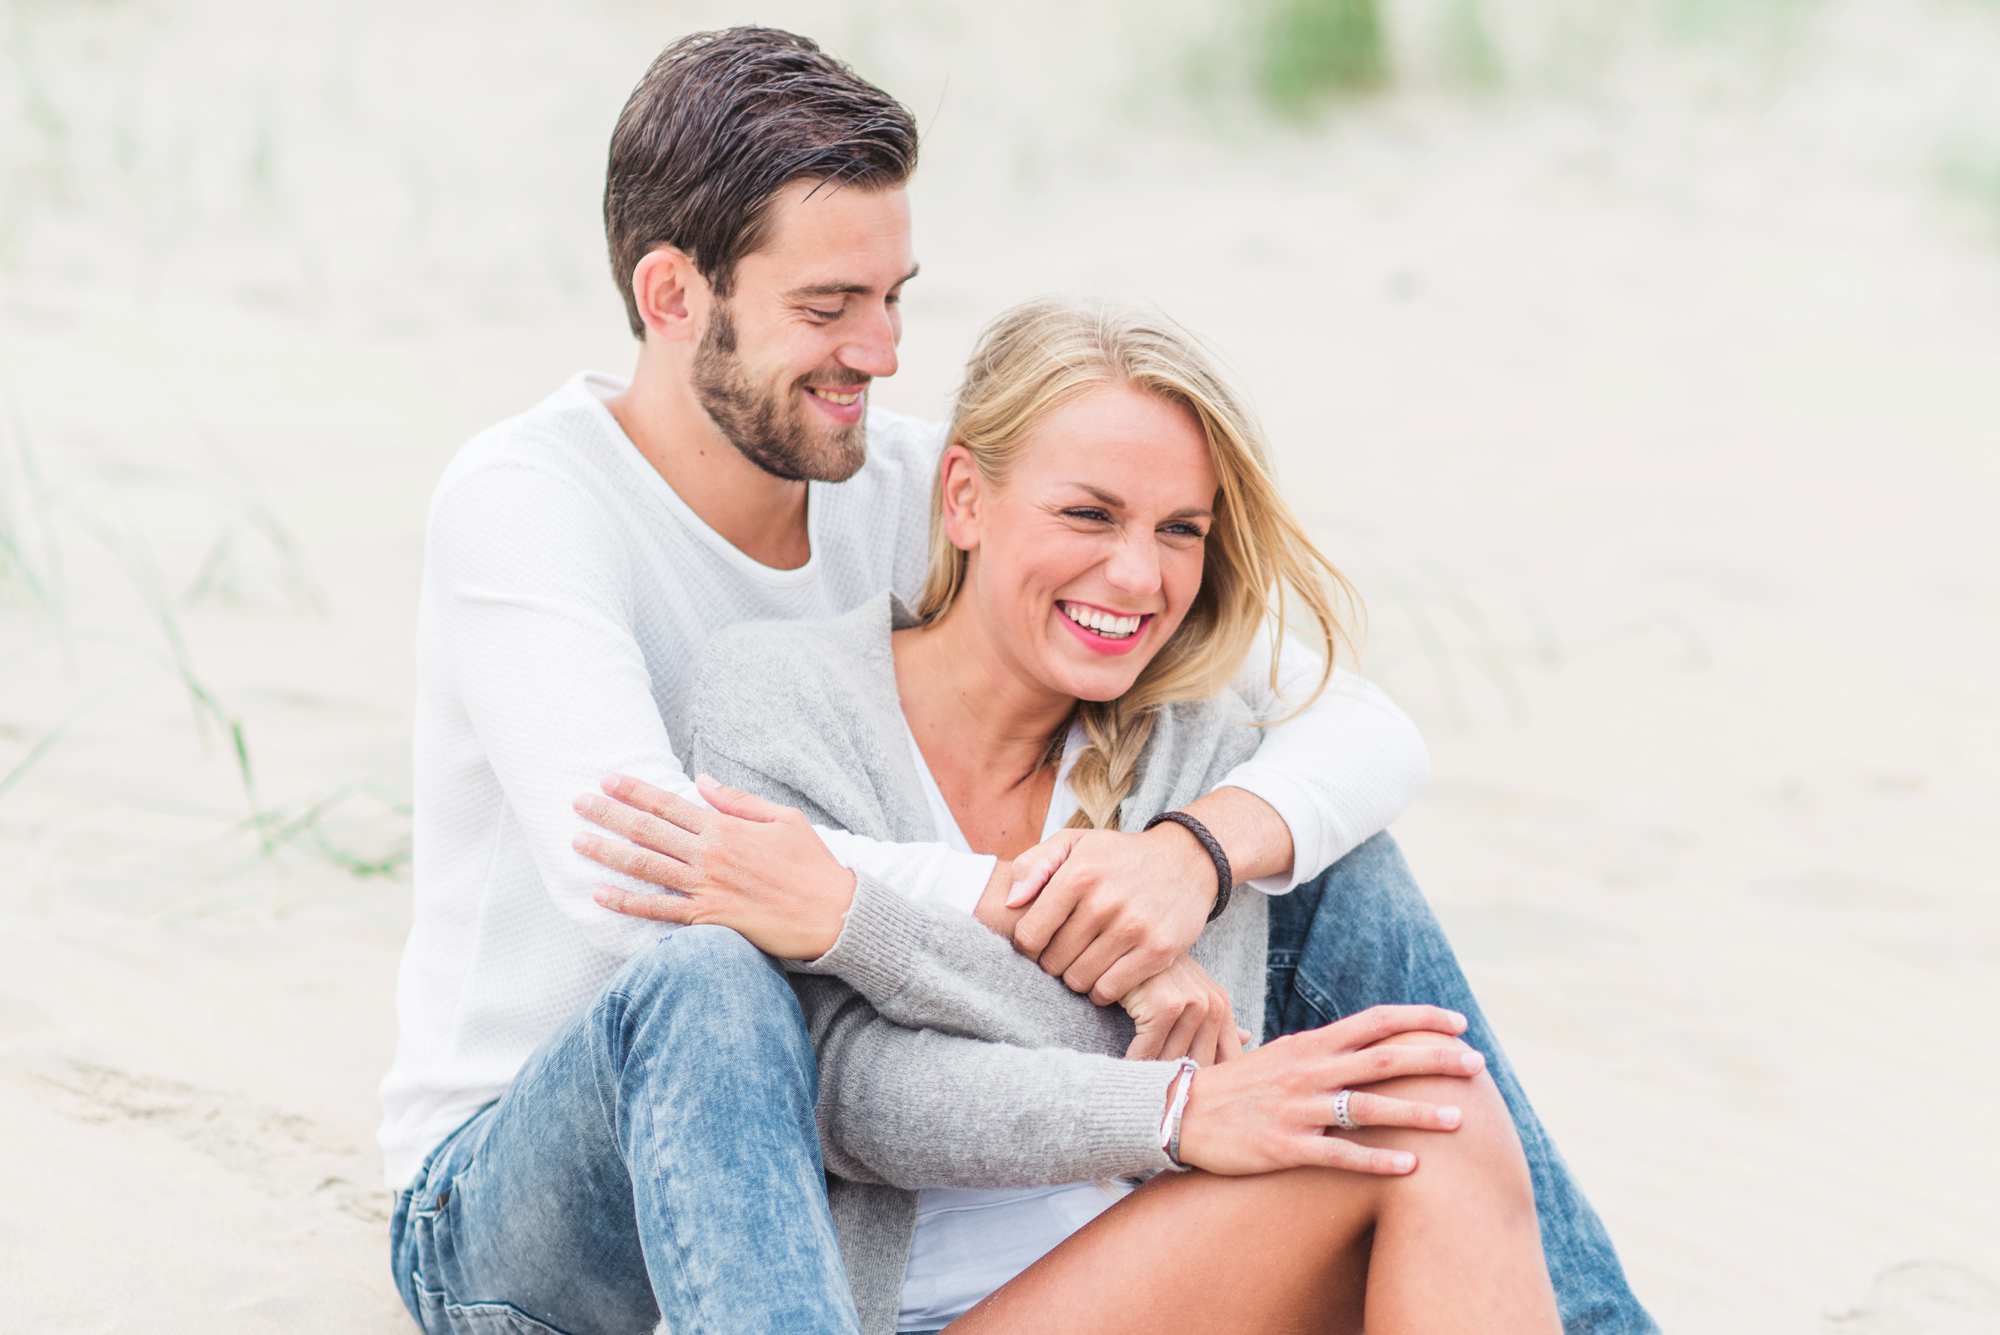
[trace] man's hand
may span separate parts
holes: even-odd
[[[800,812],[724,786],[703,775],[696,782],[711,811],[644,782],[621,775],[603,782],[604,795],[590,794],[575,799],[575,811],[624,840],[581,834],[572,843],[578,852],[610,868],[669,891],[664,894],[635,893],[615,887],[601,887],[594,897],[600,905],[629,916],[679,924],[712,923],[732,928],[767,953],[779,958],[809,960],[825,954],[836,942],[855,890],[855,875],[836,861]]]
[[[1009,907],[1034,900],[1013,930],[1015,948],[1097,1004],[1110,1005],[1184,955],[1204,928],[1217,891],[1214,864],[1191,834],[1177,825],[1163,824],[1143,833],[1065,830],[1015,860],[1016,890],[1009,898]],[[1057,862],[1052,877],[1042,867]]]
[[[1184,956],[1128,992],[1120,1003],[1134,1021],[1137,1032],[1125,1055],[1132,1060],[1174,1060],[1186,1055],[1205,1067],[1241,1055],[1246,1037],[1236,1024],[1229,994],[1197,964]]]

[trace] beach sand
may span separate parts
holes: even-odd
[[[1972,4],[1777,6],[1752,21],[1689,3],[1614,22],[1576,6],[1526,6],[1492,36],[1507,62],[1495,89],[1413,25],[1397,87],[1296,127],[1254,113],[1227,88],[1227,32],[1193,6],[1023,4],[1005,29],[921,5],[765,5],[757,16],[814,33],[909,102],[927,128],[902,373],[877,390],[888,405],[937,416],[978,325],[1012,301],[1046,291],[1150,298],[1208,337],[1251,388],[1292,495],[1371,611],[1363,664],[1425,727],[1436,779],[1397,830],[1543,1115],[1619,1242],[1635,1284],[1670,1331],[1851,1332],[2000,1330],[1999,1081],[1990,1031],[2000,927],[1988,834],[2000,784],[2000,542],[2000,109],[1991,80],[2000,13]],[[486,6],[12,6],[14,89],[0,101],[0,1128],[0,1325],[25,1331],[399,1331],[373,1129],[409,891],[406,868],[411,633],[426,497],[457,443],[587,366],[622,373],[632,361],[596,218],[605,137],[628,88],[667,37],[742,16],[733,7],[589,5],[567,20]]]

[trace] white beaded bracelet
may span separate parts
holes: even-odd
[[[1160,1147],[1169,1159],[1172,1171],[1181,1172],[1189,1171],[1188,1166],[1181,1162],[1179,1151],[1182,1119],[1191,1089],[1192,1079],[1199,1066],[1192,1058],[1182,1057],[1178,1063],[1178,1069],[1171,1085],[1171,1100],[1161,1123]]]

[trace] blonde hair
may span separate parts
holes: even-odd
[[[1170,702],[1210,698],[1225,690],[1246,659],[1259,626],[1271,616],[1275,641],[1286,631],[1289,596],[1303,605],[1326,669],[1302,709],[1327,686],[1338,646],[1352,643],[1335,607],[1359,608],[1354,589],[1312,542],[1277,490],[1260,430],[1212,357],[1192,335],[1166,318],[1136,310],[1038,300],[1006,311],[981,333],[956,398],[947,442],[967,449],[982,479],[1000,486],[1032,429],[1058,407],[1102,386],[1126,386],[1187,408],[1200,423],[1219,484],[1219,500],[1206,545],[1203,582],[1181,625],[1124,694],[1114,700],[1078,702],[1086,746],[1071,770],[1070,783],[1081,804],[1072,826],[1114,829],[1160,708]],[[971,554],[952,545],[945,533],[941,474],[934,488],[929,564],[916,615],[927,624],[945,614],[964,587]],[[1273,642],[1271,686],[1277,688],[1277,644]]]

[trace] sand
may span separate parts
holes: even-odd
[[[1398,88],[1301,128],[1271,124],[1228,92],[1232,28],[1192,6],[1022,4],[1005,29],[931,5],[765,5],[757,15],[815,32],[910,102],[928,128],[903,369],[882,400],[936,415],[981,320],[1043,290],[1149,297],[1207,335],[1250,385],[1294,495],[1373,613],[1364,665],[1426,728],[1437,777],[1398,830],[1549,1125],[1620,1242],[1636,1285],[1671,1330],[1892,1332],[2000,1329],[1992,967],[2000,941],[1986,814],[1999,794],[2000,549],[2000,140],[1991,78],[2000,14],[1969,2],[1775,8],[1510,6],[1500,88],[1469,87],[1435,37],[1453,6],[1409,5]],[[399,1331],[372,1131],[404,923],[412,616],[426,495],[456,444],[586,366],[621,372],[631,359],[595,219],[605,134],[642,64],[674,32],[743,16],[727,5],[550,9],[385,5],[10,6],[0,125],[0,1030],[0,1325],[26,1331]]]

